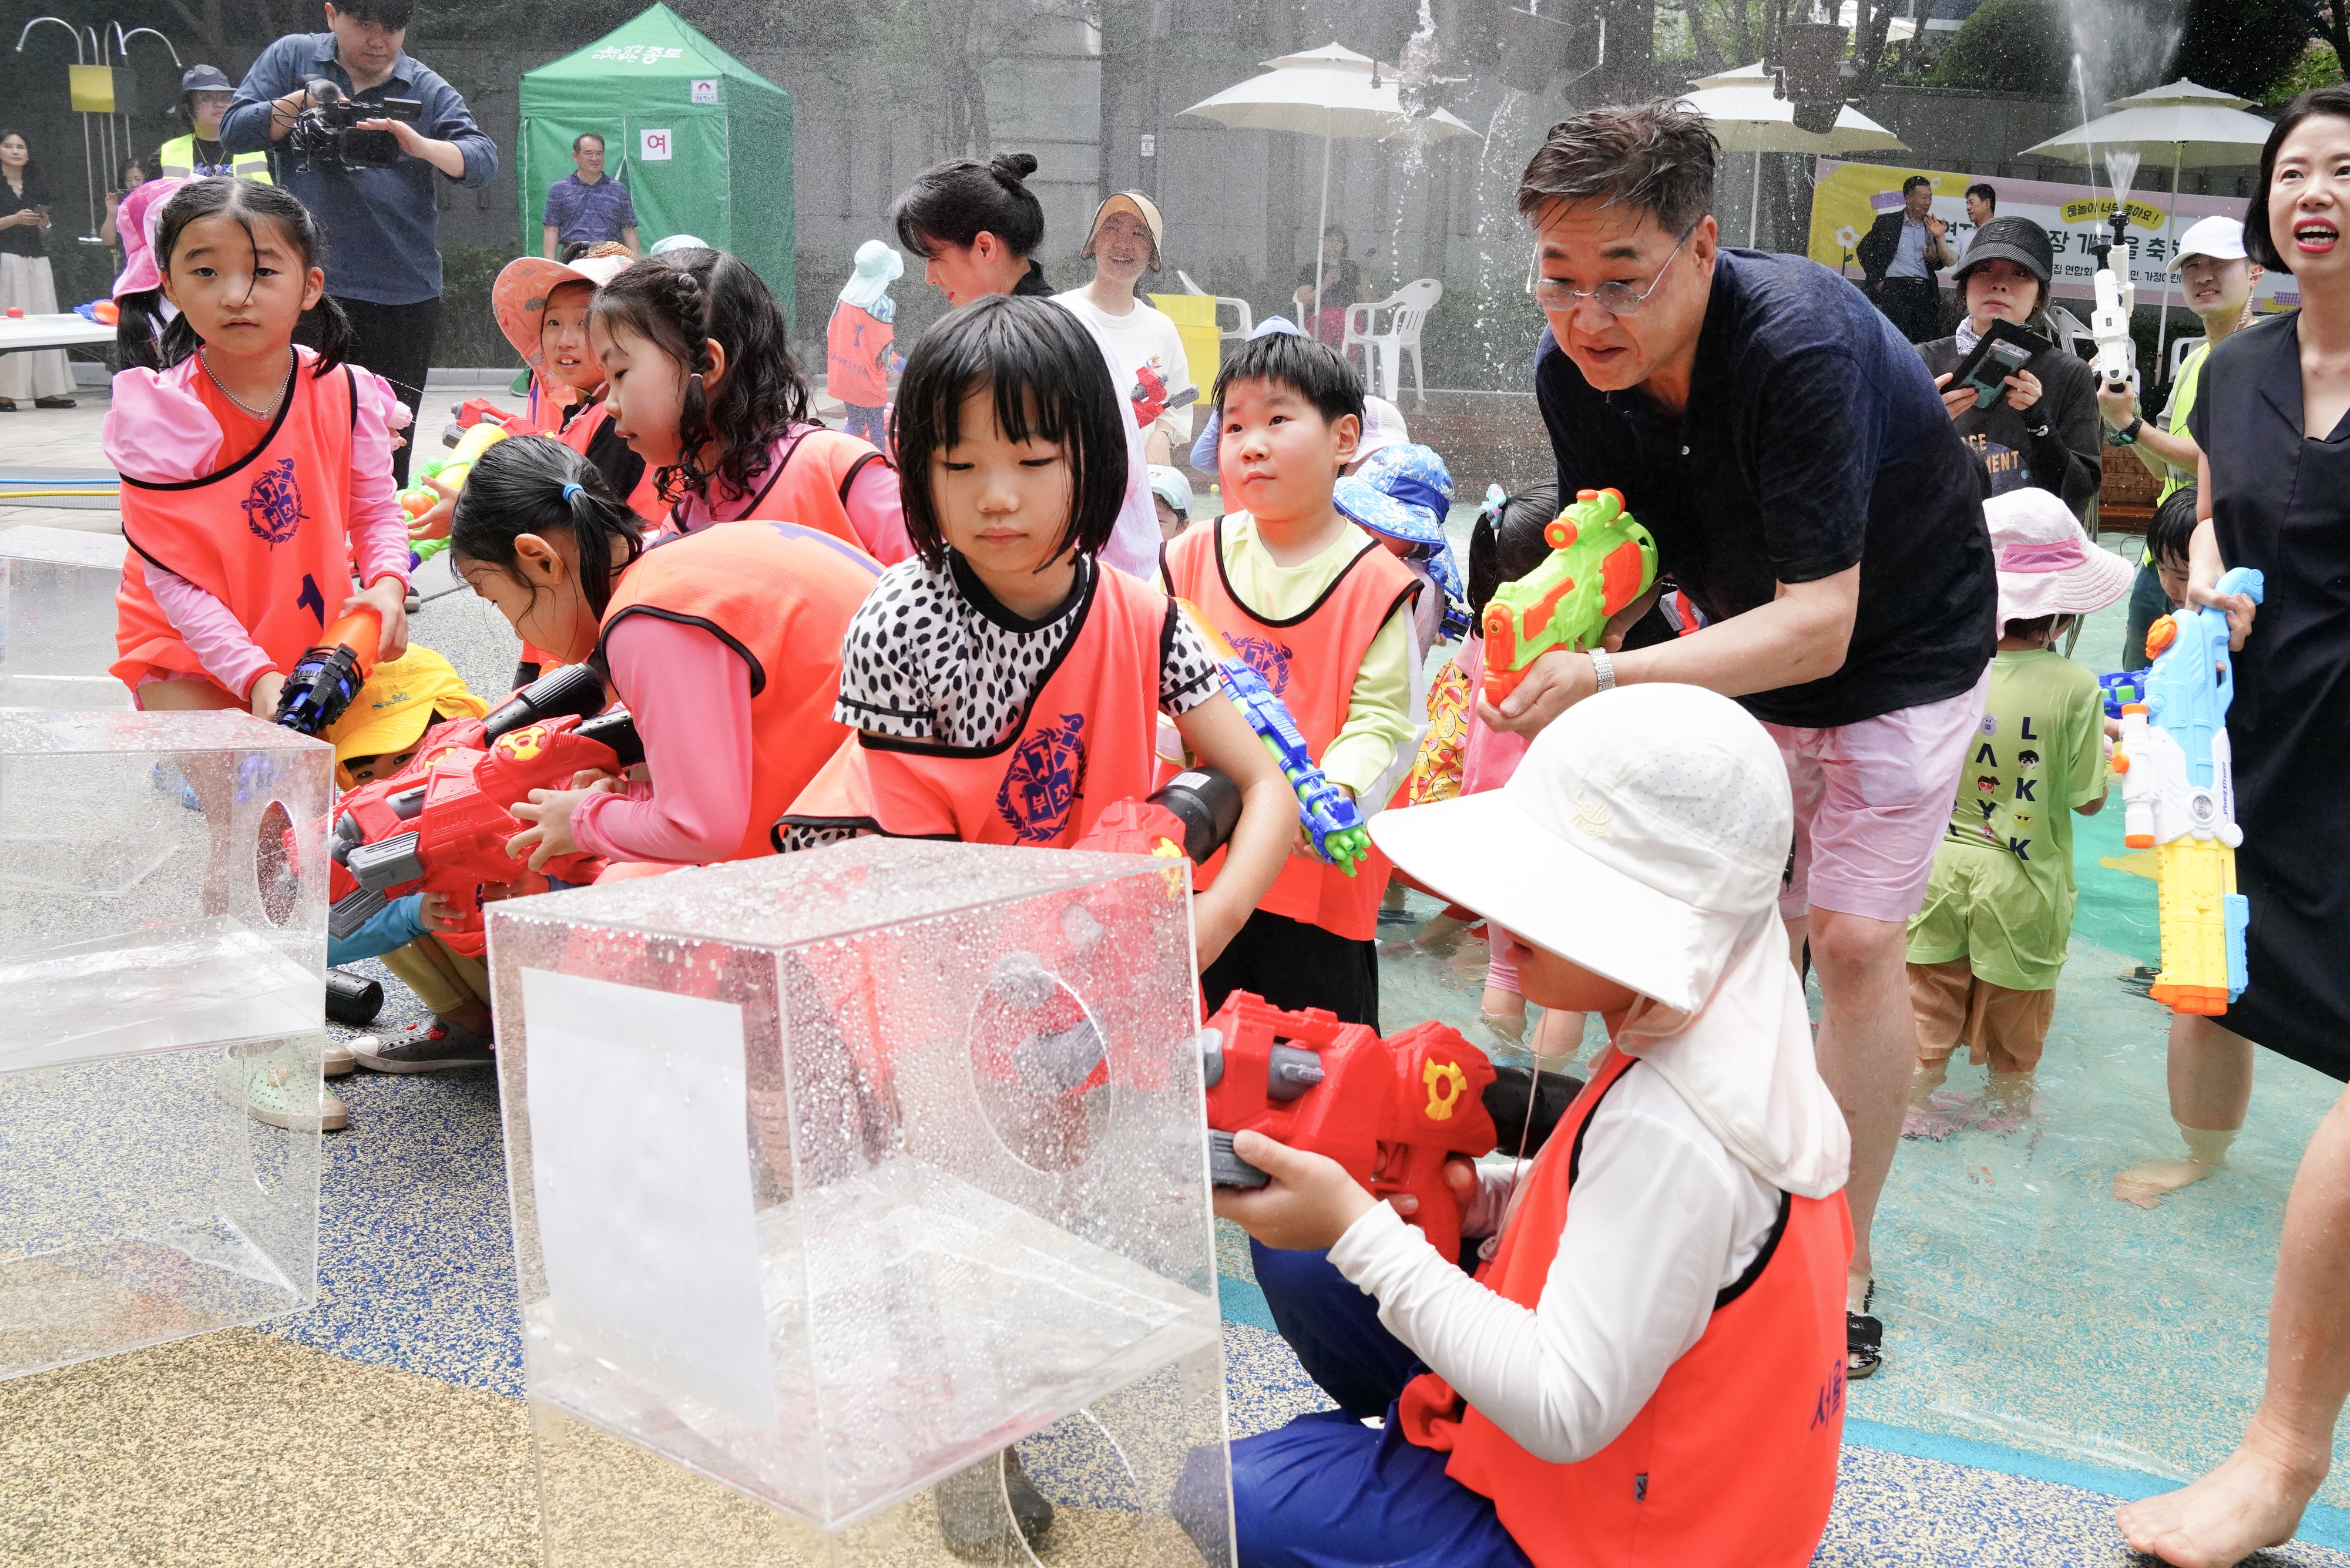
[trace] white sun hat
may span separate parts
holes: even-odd
[[[2052,615],[2084,615],[2106,607],[2131,592],[2136,568],[2120,556],[2095,545],[2063,500],[2044,488],[2026,487],[1991,498],[1982,507],[1996,560],[1999,625]]]

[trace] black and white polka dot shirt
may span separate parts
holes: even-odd
[[[853,619],[844,640],[841,687],[833,717],[852,728],[893,737],[976,748],[1003,741],[1024,718],[1045,674],[1075,631],[1094,571],[1106,569],[1084,560],[1069,597],[1041,620],[1028,621],[1008,610],[951,552],[945,566],[933,571],[916,556],[886,569]],[[1172,615],[1161,646],[1159,711],[1172,717],[1191,711],[1219,689],[1215,655],[1195,627],[1180,615]]]

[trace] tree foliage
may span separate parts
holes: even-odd
[[[2044,96],[2065,93],[2070,85],[2072,49],[2065,20],[2054,0],[1989,0],[1965,22],[1944,50],[1929,78],[1933,85]]]
[[[2312,33],[2307,16],[2290,0],[2189,0],[2172,77],[2186,77],[2204,85],[2261,102],[2276,97],[2300,64]]]

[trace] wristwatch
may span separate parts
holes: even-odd
[[[1609,655],[1602,649],[1594,649],[1587,654],[1593,664],[1596,693],[1614,690],[1617,683]]]
[[[2115,433],[2114,445],[2132,445],[2136,443],[2144,427],[2143,417],[2134,417],[2128,425]]]

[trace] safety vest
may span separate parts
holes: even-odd
[[[2208,340],[2189,352],[2183,363],[2171,399],[2166,432],[2174,435],[2189,435],[2189,419],[2199,390],[2200,372],[2211,348]],[[2158,507],[2173,493],[2191,481],[2172,470],[2158,493],[2156,504]]]
[[[288,673],[349,594],[352,571],[348,516],[358,392],[351,366],[321,379],[313,375],[316,353],[304,347],[278,417],[258,447],[206,476],[175,483],[151,483],[123,473],[120,496],[123,533],[131,548],[117,594],[119,658],[110,670],[129,686],[152,669],[210,679],[200,658],[180,638],[146,584],[142,561],[151,561],[218,598],[281,673]]]
[[[598,397],[571,417],[557,434],[556,440],[583,456],[588,456],[592,441],[611,418],[608,400]],[[629,509],[649,524],[659,524],[667,514],[667,505],[660,496],[656,469],[648,462],[626,501]]]
[[[751,803],[743,837],[725,860],[771,854],[770,827],[850,732],[830,718],[841,675],[841,649],[849,622],[879,575],[879,565],[850,545],[789,523],[744,520],[713,524],[647,551],[623,573],[602,621],[598,655],[616,625],[641,614],[704,628],[743,658],[750,670],[752,744]]]
[[[158,152],[159,177],[189,179],[199,177],[195,166],[194,138],[192,133],[163,142]],[[274,183],[269,169],[268,156],[265,151],[235,152],[230,155],[230,172],[234,177],[252,180],[264,184]]]
[[[1845,1410],[1845,1285],[1854,1236],[1842,1191],[1822,1200],[1782,1193],[1778,1223],[1744,1274],[1719,1293],[1700,1342],[1672,1364],[1648,1401],[1607,1448],[1578,1463],[1555,1464],[1532,1456],[1432,1372],[1417,1376],[1399,1396],[1398,1416],[1409,1441],[1450,1455],[1447,1475],[1494,1502],[1500,1521],[1537,1568],[1795,1568],[1810,1563],[1830,1514]],[[1481,1279],[1503,1298],[1532,1310],[1539,1303],[1566,1220],[1585,1132],[1600,1102],[1635,1062],[1610,1049],[1524,1178],[1525,1189]]]
[[[881,361],[894,337],[894,325],[880,320],[864,308],[841,301],[837,303],[827,325],[827,391],[849,406],[878,409],[889,401],[886,376]]]
[[[819,426],[810,426],[785,442],[761,489],[737,519],[785,520],[821,531],[864,549],[864,544],[847,514],[846,500],[858,474],[871,462],[888,463],[888,458],[866,441]],[[681,533],[686,531],[682,501],[670,514],[671,526]]]
[[[1347,722],[1356,674],[1373,640],[1390,617],[1408,607],[1420,585],[1404,565],[1374,540],[1367,539],[1340,576],[1306,613],[1278,621],[1261,617],[1237,597],[1224,571],[1222,547],[1223,518],[1210,528],[1190,528],[1165,547],[1161,569],[1172,592],[1196,607],[1286,704],[1312,755],[1318,763]],[[1289,857],[1259,908],[1357,940],[1375,938],[1380,900],[1393,866],[1375,846],[1349,877],[1338,867],[1295,855]],[[1221,853],[1195,874],[1195,887],[1211,887],[1223,862]],[[1179,767],[1170,763],[1163,776],[1171,777]]]
[[[993,745],[962,747],[859,733],[853,734],[775,828],[778,846],[784,827],[855,827],[892,836],[1004,845],[1068,846],[1086,836],[1107,807],[1149,794],[1156,774],[1153,743],[1164,639],[1174,607],[1167,597],[1124,574],[1095,565],[1077,611],[1078,625],[1016,726]]]

